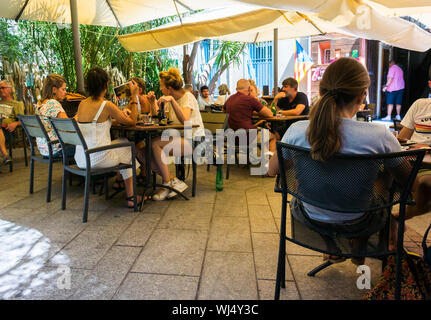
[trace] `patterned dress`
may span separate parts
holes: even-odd
[[[60,112],[65,112],[61,105],[56,99],[51,99],[46,101],[42,104],[37,106],[35,111],[36,115],[39,115],[44,126],[47,132],[50,139],[53,140],[58,140],[57,136],[48,118],[56,118]],[[49,156],[48,144],[45,138],[36,138],[36,142],[41,155],[45,156]],[[53,155],[61,151],[61,146],[58,142],[58,144],[53,144],[52,147]]]

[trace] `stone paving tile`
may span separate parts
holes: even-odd
[[[252,233],[253,245],[254,258],[256,269],[257,279],[271,280],[275,280],[277,271],[278,256],[279,234],[263,233]],[[293,276],[289,265],[286,262],[286,280],[293,280]]]
[[[247,205],[246,203],[242,204],[241,205],[241,201],[237,202],[227,202],[219,200],[217,200],[214,209],[214,216],[221,217],[221,216],[230,217],[244,217],[244,218],[248,217],[248,210]]]
[[[62,252],[54,256],[50,261],[50,265],[55,264],[66,264],[75,268],[92,269],[116,241],[126,227],[124,224],[112,227],[100,226],[90,226],[87,228],[68,244],[62,251]]]
[[[212,213],[214,204],[202,204],[194,202],[189,203],[186,201],[181,200],[170,206],[166,211],[158,227],[160,228],[181,229],[204,230],[209,230]]]
[[[135,247],[113,246],[100,261],[90,274],[86,277],[84,286],[80,287],[71,297],[71,299],[88,300],[101,299],[105,300],[113,297],[123,280],[127,275],[131,267],[141,250],[141,248]]]
[[[228,191],[226,192],[218,192],[216,198],[216,203],[214,209],[214,216],[225,216],[244,217],[248,217],[247,198],[244,191],[232,193]]]
[[[164,213],[171,204],[171,203],[176,202],[175,200],[169,201],[150,201],[152,200],[148,201],[144,204],[142,212],[145,214],[150,213],[155,213],[159,214]]]
[[[196,202],[203,203],[208,203],[213,204],[215,201],[216,197],[215,182],[214,183],[214,187],[200,186],[198,182],[195,197],[192,197],[192,186],[191,182],[189,185],[189,189],[186,190],[185,195],[190,199]]]
[[[137,246],[144,246],[148,239],[160,220],[161,216],[160,214],[151,214],[140,214],[126,230],[125,230],[116,243],[116,245]]]
[[[223,251],[248,252],[252,252],[250,230],[248,218],[228,217],[214,217],[212,224],[208,245],[208,250]]]
[[[132,269],[132,272],[183,275],[192,276],[199,276],[201,271],[205,247],[208,236],[207,231],[165,229],[156,229],[152,235],[138,259]]]
[[[12,297],[10,299],[53,300],[69,300],[75,291],[85,286],[87,279],[91,272],[90,270],[76,269],[66,269],[55,267],[43,267],[34,274],[31,277],[24,287],[20,289],[19,293]],[[70,282],[66,280],[65,272],[70,271]]]
[[[288,256],[289,263],[291,264],[293,273],[302,299],[309,300],[359,300],[366,292],[366,290],[358,290],[356,283],[360,274],[356,273],[357,266],[353,264],[348,260],[345,262],[333,265],[320,272],[314,277],[307,276],[307,272],[322,263],[321,257],[305,256]],[[381,273],[381,264],[378,260],[372,259],[366,259],[365,264],[369,266],[371,271],[371,288],[375,285]]]
[[[199,277],[151,274],[129,273],[126,279],[114,297],[115,300],[191,300],[195,299],[199,280]]]
[[[253,189],[248,191],[246,191],[247,201],[249,205],[268,205],[268,201],[266,195],[266,194],[263,190],[259,188],[260,190]]]
[[[278,231],[273,217],[269,206],[259,205],[248,205],[249,212],[250,222],[252,232],[262,232],[277,233]]]
[[[112,207],[103,212],[97,216],[96,220],[91,224],[99,226],[113,226],[121,224],[125,224],[128,225],[132,223],[140,214],[139,212],[134,212],[133,209],[117,208],[112,208]]]
[[[275,280],[258,280],[259,300],[274,300],[275,290]],[[294,281],[285,281],[285,288],[281,288],[280,295],[280,300],[300,300],[300,297]]]
[[[207,251],[204,263],[204,268],[202,274],[198,296],[198,300],[257,300],[257,287],[254,266],[253,257],[251,253],[221,252]]]

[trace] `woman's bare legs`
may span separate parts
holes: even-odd
[[[154,139],[152,145],[153,157],[156,167],[160,170],[158,170],[164,182],[168,182],[174,177],[170,174],[168,165],[165,161],[167,155],[164,153],[163,149],[167,144],[172,143],[176,144],[181,142],[181,155],[190,155],[192,151],[190,144],[182,138],[171,138],[170,141],[162,141],[160,137],[156,137],[158,138]],[[173,150],[170,150],[169,156],[173,156]],[[174,141],[171,139],[175,139]]]

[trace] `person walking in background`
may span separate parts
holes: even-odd
[[[405,85],[404,78],[403,70],[392,60],[389,65],[389,69],[387,77],[387,81],[385,86],[383,86],[383,91],[386,92],[387,112],[387,116],[381,120],[389,121],[387,120],[392,120],[392,112],[394,104],[396,105],[396,109],[397,115],[394,119],[401,120],[401,116],[400,116],[402,104]]]

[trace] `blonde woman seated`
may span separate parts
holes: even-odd
[[[219,96],[214,102],[215,105],[224,105],[230,94],[230,92],[228,86],[225,84],[223,84],[218,87]]]
[[[88,98],[82,101],[79,105],[76,117],[79,126],[89,149],[111,144],[123,142],[127,139],[120,139],[111,141],[110,130],[113,118],[121,124],[132,126],[136,125],[137,119],[137,98],[139,87],[133,82],[129,83],[131,94],[131,99],[128,106],[131,112],[129,117],[114,104],[104,98],[108,88],[109,78],[107,73],[102,69],[97,67],[90,70],[87,75],[86,82],[86,89],[89,94]],[[91,166],[94,168],[99,168],[115,166],[121,163],[127,164],[131,164],[131,149],[126,147],[98,152],[90,155]],[[124,180],[124,187],[122,187],[123,181],[117,180],[115,188],[119,189],[125,187],[129,209],[134,207],[132,168],[119,171]],[[86,168],[85,154],[82,146],[77,146],[75,156],[76,165],[80,168]],[[142,197],[138,195],[137,204],[141,203]],[[136,163],[136,167],[139,168],[139,163]]]
[[[187,120],[193,125],[198,125],[199,127],[193,129],[193,139],[204,136],[204,128],[197,101],[193,94],[183,88],[183,82],[179,70],[175,68],[172,68],[167,71],[163,71],[159,73],[160,83],[160,88],[163,94],[161,98],[157,100],[153,92],[148,93],[154,115],[158,112],[161,103],[164,103],[165,111],[169,111],[169,117],[173,124],[184,124]],[[171,137],[169,141],[162,141],[160,136],[152,141],[153,167],[157,167],[153,170],[160,174],[163,179],[163,184],[182,192],[188,188],[187,184],[170,174],[168,165],[165,160],[167,156],[173,156],[172,152],[166,155],[163,148],[170,143],[181,145],[181,155],[192,155],[192,147],[189,142],[182,137]],[[162,188],[153,197],[154,200],[164,200],[176,196],[175,192],[168,189]]]

